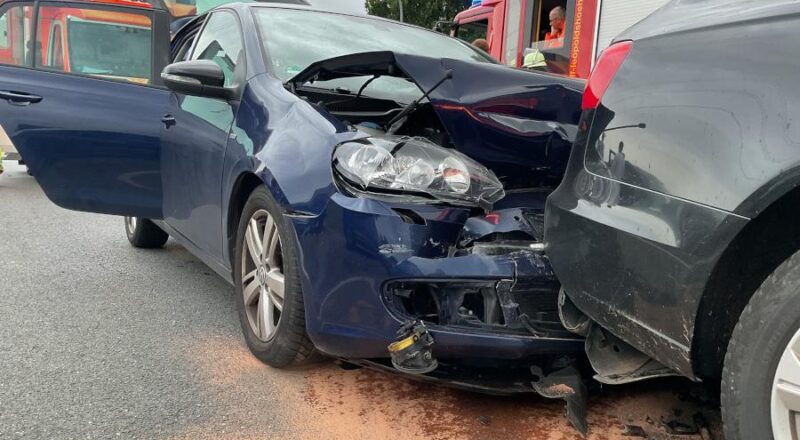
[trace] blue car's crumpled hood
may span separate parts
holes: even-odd
[[[581,98],[584,86],[584,81],[547,74],[509,68],[501,65],[443,58],[433,58],[383,51],[352,54],[315,62],[286,83],[296,87],[310,81],[325,81],[339,78],[381,75],[403,77],[412,81],[423,91],[431,90],[451,70],[452,78],[444,82],[429,95],[430,101],[456,148],[494,171],[508,188],[529,187],[553,187],[559,183],[564,171],[581,112]]]

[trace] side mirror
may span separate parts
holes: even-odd
[[[234,95],[234,89],[224,87],[225,75],[221,67],[211,60],[193,60],[174,63],[166,66],[161,74],[162,79],[167,88],[176,92],[189,95],[230,100]]]

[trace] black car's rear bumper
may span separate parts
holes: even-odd
[[[727,242],[746,224],[747,219],[719,210],[622,183],[590,173],[583,166],[583,151],[579,141],[575,146],[565,179],[558,189],[548,198],[545,223],[545,238],[551,263],[567,294],[577,307],[591,319],[646,354],[686,376],[693,377],[692,356],[696,317],[706,283]]]

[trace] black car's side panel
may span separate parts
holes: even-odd
[[[633,40],[633,48],[595,111],[586,111],[564,182],[547,200],[546,238],[552,263],[570,298],[590,317],[647,354],[691,378],[696,374],[691,358],[696,343],[696,321],[701,300],[720,257],[748,222],[800,183],[800,90],[796,85],[800,47],[796,43],[800,5],[796,2],[689,1],[676,0],[619,38]]]
[[[787,75],[797,69],[786,65],[800,59],[800,45],[796,45],[798,20],[791,18],[753,20],[733,26],[705,27],[662,36],[635,40],[632,50],[602,100],[612,117],[593,124],[592,131],[598,135],[597,142],[589,145],[586,158],[586,169],[597,172],[603,161],[607,167],[621,152],[625,163],[614,178],[627,183],[750,217],[755,216],[763,206],[745,201],[767,182],[800,165],[800,104],[796,75]]]
[[[720,245],[730,242],[746,223],[746,219],[736,215],[619,182],[587,172],[583,164],[584,136],[579,136],[567,173],[568,179],[548,198],[546,226],[546,237],[550,259],[570,298],[594,320],[654,358],[687,375],[692,375],[691,356],[695,316],[706,281],[725,247]]]

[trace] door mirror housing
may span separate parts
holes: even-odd
[[[188,95],[229,100],[233,99],[235,88],[225,88],[225,74],[221,67],[211,60],[193,60],[174,63],[166,66],[162,72],[161,77],[166,87],[173,91]]]

